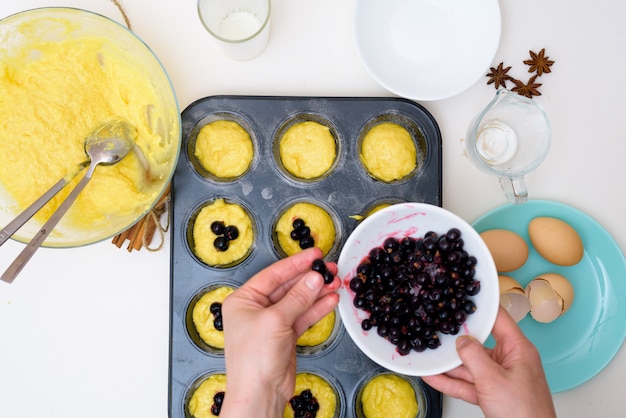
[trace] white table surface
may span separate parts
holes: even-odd
[[[169,240],[160,252],[128,252],[107,242],[72,250],[41,249],[13,284],[0,283],[0,417],[166,417],[168,413],[169,287]],[[553,147],[542,166],[526,178],[531,198],[556,200],[573,206],[596,218],[614,237],[622,249],[626,249],[625,211],[626,113],[624,109],[626,54],[625,3],[603,0],[590,1],[572,0],[500,0],[503,32],[494,65],[503,60],[515,77],[527,79],[526,68],[522,63],[529,51],[544,48],[555,62],[552,73],[540,77],[542,96],[534,99],[546,109],[553,126]],[[170,75],[182,110],[196,99],[214,94],[330,96],[392,96],[373,80],[359,60],[352,31],[353,0],[274,0],[270,41],[264,53],[252,62],[233,62],[223,56],[198,20],[195,0],[122,0],[134,31],[153,49]],[[422,103],[436,118],[443,134],[443,206],[471,222],[487,211],[506,202],[497,181],[472,166],[462,150],[468,121],[489,102],[495,90],[482,79],[462,94],[446,100]],[[607,368],[581,386],[554,396],[558,414],[563,417],[622,417],[626,408],[626,349],[622,348]],[[0,17],[31,8],[45,6],[82,7],[122,21],[121,15],[110,0],[1,0]],[[482,417],[479,408],[445,397],[443,417]],[[1,248],[0,268],[4,269],[23,247],[12,240]]]

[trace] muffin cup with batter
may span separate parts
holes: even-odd
[[[219,282],[207,286],[196,292],[189,302],[186,309],[185,320],[186,329],[189,337],[196,346],[201,350],[207,353],[215,355],[223,355],[224,345],[223,332],[216,329],[213,324],[214,316],[210,311],[210,305],[214,302],[222,303],[226,297],[234,291],[239,286],[237,284],[228,282]]]
[[[365,377],[358,386],[353,406],[356,418],[385,418],[393,416],[395,418],[427,418],[428,406],[422,387],[414,379],[381,369]]]
[[[209,115],[199,121],[193,129],[187,143],[186,152],[190,163],[198,175],[205,179],[221,183],[236,181],[247,174],[253,167],[257,160],[258,149],[257,138],[254,130],[249,122],[241,116],[228,112],[217,112]]]
[[[427,153],[425,138],[418,125],[412,120],[400,114],[387,113],[379,116],[366,123],[361,130],[357,142],[358,157],[362,167],[369,176],[376,180],[388,183],[404,181],[413,177],[421,168],[424,163]]]
[[[307,114],[303,113],[293,117],[283,123],[276,132],[273,143],[273,155],[279,172],[292,181],[303,184],[319,182],[330,176],[341,159],[342,149],[339,133],[334,124],[327,119],[317,114]]]
[[[182,406],[185,418],[213,418],[214,416],[210,410],[213,403],[215,394],[219,392],[225,392],[226,386],[226,372],[222,369],[207,372],[196,379],[188,388],[185,395]]]
[[[253,250],[256,239],[256,221],[246,204],[238,200],[222,197],[216,197],[215,199],[203,203],[193,211],[187,223],[187,243],[190,251],[199,262],[207,266],[217,268],[229,268],[239,265],[249,257]],[[234,240],[230,241],[229,248],[225,251],[219,251],[213,243],[218,236],[211,229],[212,221],[219,221],[227,225],[233,225],[238,228],[239,236]]]
[[[344,416],[345,402],[345,395],[335,380],[329,375],[321,371],[299,370],[296,376],[295,387],[293,396],[300,395],[302,391],[307,389],[311,390],[313,396],[319,404],[319,410],[317,411],[316,418],[339,418]],[[284,410],[283,418],[294,418],[294,411],[292,407],[288,402]]]
[[[296,343],[296,350],[297,354],[305,356],[311,356],[321,354],[332,348],[337,340],[341,330],[341,320],[337,309],[333,311],[320,320],[299,337]]]
[[[302,251],[298,241],[292,239],[290,234],[293,229],[293,221],[298,218],[303,220],[311,232],[311,236],[315,242],[314,246],[321,249],[324,257],[328,259],[334,257],[340,246],[342,238],[342,227],[338,217],[332,209],[322,202],[311,199],[290,201],[280,209],[274,222],[272,230],[274,247],[279,257],[284,258]]]

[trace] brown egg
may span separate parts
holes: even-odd
[[[503,275],[499,275],[500,304],[510,315],[517,323],[526,316],[530,310],[530,303],[523,288],[516,280],[509,276]]]
[[[511,231],[503,229],[494,229],[485,231],[480,234],[487,246],[494,260],[498,272],[509,272],[515,270],[523,265],[526,261],[528,257],[528,246],[522,237]]]
[[[574,298],[574,290],[568,279],[561,275],[554,273],[545,273],[532,280],[527,286],[525,290],[527,296],[530,302],[531,308],[530,312],[532,317],[539,322],[547,323],[553,321],[564,314],[569,309],[573,302]]]
[[[565,222],[559,219],[550,217],[537,217],[530,221],[528,228],[529,236],[532,244],[540,255],[552,263],[563,266],[570,266],[578,263],[582,258],[584,253],[584,249],[582,241],[575,229]]]

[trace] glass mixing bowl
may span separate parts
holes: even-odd
[[[88,11],[72,8],[39,8],[18,13],[0,20],[0,89],[4,89],[0,105],[0,227],[4,226],[61,178],[72,179],[68,185],[13,236],[19,242],[29,242],[82,176],[83,164],[89,160],[83,149],[84,138],[104,120],[114,116],[125,118],[137,129],[134,148],[118,165],[98,166],[92,180],[44,243],[48,247],[74,247],[98,242],[116,235],[131,226],[149,212],[170,183],[178,160],[181,141],[180,112],[172,84],[159,60],[146,44],[132,32],[111,19]]]

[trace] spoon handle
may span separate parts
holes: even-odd
[[[92,161],[86,173],[80,181],[63,202],[51,216],[43,226],[7,269],[0,279],[8,283],[12,283],[15,278],[21,271],[26,264],[48,236],[62,217],[67,211],[87,184],[92,176],[95,169],[98,163]]]
[[[62,178],[46,192],[42,195],[0,231],[0,246],[4,244],[8,239],[38,211],[67,184],[66,178]]]

